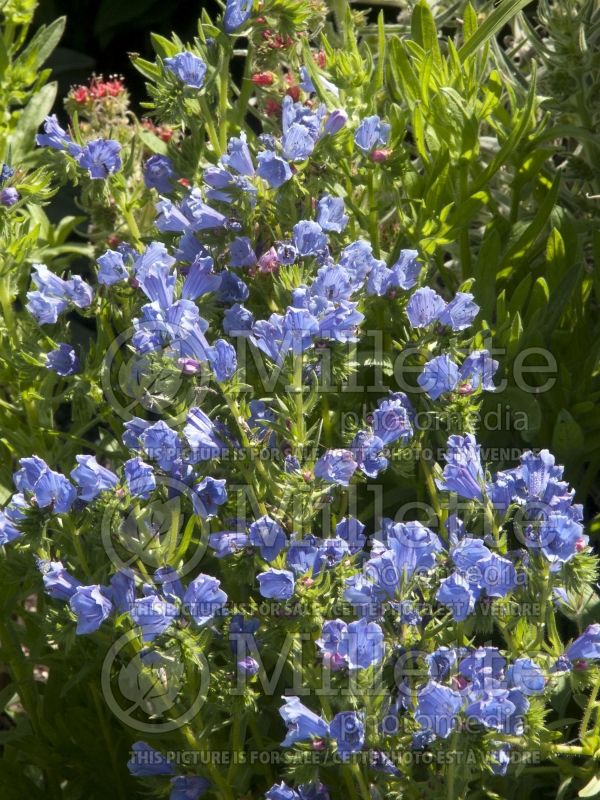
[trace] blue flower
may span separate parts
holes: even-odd
[[[324,665],[333,672],[337,671],[347,664],[347,631],[348,627],[347,623],[339,619],[327,621],[323,625],[321,638],[316,640],[316,644],[322,652]]]
[[[228,169],[232,169],[241,175],[250,177],[254,175],[255,170],[247,143],[246,133],[242,131],[239,137],[231,137],[228,143],[228,150],[227,155],[222,156],[221,163]]]
[[[222,531],[209,535],[209,545],[215,552],[215,557],[220,559],[239,552],[248,546],[249,542],[247,534],[243,532],[231,531]]]
[[[492,555],[491,551],[486,547],[482,539],[466,536],[459,541],[450,551],[452,559],[457,568],[464,573],[471,573],[475,572],[478,564]],[[477,575],[475,582],[478,583],[481,576]]]
[[[297,162],[305,161],[312,153],[314,149],[316,141],[313,133],[306,127],[302,124],[296,123],[292,123],[285,131],[282,138],[282,151],[283,155],[288,161]]]
[[[366,537],[363,532],[366,526],[357,519],[353,517],[344,517],[336,526],[336,536],[341,538],[347,542],[349,546],[350,553],[354,554],[362,550],[366,541]]]
[[[411,296],[406,307],[406,313],[410,323],[413,328],[421,328],[426,327],[437,319],[446,306],[445,302],[435,291],[428,287],[424,287],[415,291]]]
[[[296,576],[301,576],[307,573],[317,574],[322,564],[321,554],[318,544],[318,540],[313,535],[309,534],[300,539],[294,537],[286,553],[286,562],[288,567],[293,571]]]
[[[377,297],[381,297],[391,289],[394,275],[391,269],[388,269],[382,261],[376,261],[370,271],[367,283],[367,294],[377,295]]]
[[[350,445],[350,449],[359,469],[366,475],[373,478],[386,469],[388,465],[388,460],[383,453],[385,447],[384,443],[379,437],[374,435],[367,431],[359,431],[355,436]]]
[[[254,315],[242,305],[236,304],[225,310],[223,320],[223,329],[225,334],[229,336],[248,336],[251,332],[252,327],[254,323]]]
[[[354,140],[359,149],[365,153],[369,153],[377,146],[382,146],[388,143],[390,132],[390,125],[381,121],[377,114],[364,119],[358,127],[355,133]]]
[[[131,756],[127,764],[130,775],[137,777],[147,777],[163,775],[173,775],[174,769],[167,757],[143,741],[138,741],[133,744],[131,748]]]
[[[436,600],[451,609],[453,619],[458,622],[463,621],[473,611],[475,603],[475,597],[468,582],[465,577],[456,572],[442,580],[436,596]]]
[[[271,151],[263,151],[257,155],[258,164],[256,172],[258,176],[267,182],[271,188],[279,188],[292,177],[292,171],[288,162]]]
[[[140,434],[139,439],[143,447],[144,451],[150,459],[157,462],[161,469],[168,471],[172,469],[174,464],[181,456],[182,448],[182,444],[178,434],[167,425],[164,421],[161,420],[149,426]]]
[[[479,683],[487,678],[500,679],[503,674],[506,664],[506,660],[495,647],[479,647],[460,661],[459,668],[460,673],[469,680],[475,683]]]
[[[224,504],[227,500],[226,479],[215,479],[211,477],[207,477],[194,486],[194,491],[192,495],[192,504],[194,509],[194,513],[204,519],[210,518],[218,513],[218,507]]]
[[[344,212],[344,202],[342,198],[325,195],[319,201],[317,205],[317,222],[323,230],[341,233],[345,228],[348,222],[348,217]]]
[[[436,565],[437,554],[443,552],[443,546],[438,536],[418,521],[410,521],[406,523],[395,523],[388,532],[388,546],[393,554],[395,564],[399,575],[405,573],[410,576],[417,570],[430,570]]]
[[[156,154],[148,158],[144,165],[144,182],[147,188],[151,189],[153,188],[162,194],[167,194],[173,190],[174,179],[176,175],[172,160],[168,157],[160,154]]]
[[[293,229],[293,243],[301,257],[321,254],[327,250],[327,237],[317,222],[306,220],[302,220],[295,225]]]
[[[250,656],[244,658],[237,661],[237,665],[238,673],[245,677],[251,677],[257,674],[260,668],[259,664],[255,659]]]
[[[529,658],[525,657],[516,659],[508,668],[506,676],[510,686],[518,689],[528,695],[532,695],[541,694],[545,688],[546,681],[542,671],[538,664]]]
[[[152,641],[169,628],[179,614],[177,607],[163,599],[157,594],[150,594],[134,601],[133,606],[130,611],[133,622],[141,628],[142,641],[147,642]]]
[[[391,268],[392,277],[390,282],[392,286],[397,286],[403,290],[407,290],[411,288],[416,284],[422,269],[423,265],[417,261],[418,255],[417,250],[405,249],[400,251],[399,257]]]
[[[441,738],[447,738],[456,727],[458,715],[462,706],[462,699],[459,693],[434,681],[429,681],[417,694],[417,704],[415,712],[415,719],[424,731]]]
[[[579,552],[585,549],[589,542],[589,537],[583,533],[583,526],[567,514],[551,512],[538,523],[535,523],[533,527],[538,527],[538,539],[532,541],[526,539],[527,546],[532,548],[539,547],[549,562],[557,567],[573,558]]]
[[[283,781],[279,784],[275,784],[265,793],[265,800],[299,800],[299,796],[296,791],[288,786]]]
[[[80,167],[87,169],[89,174],[92,179],[104,179],[121,169],[122,163],[120,156],[121,146],[118,142],[108,139],[98,139],[89,141],[83,148],[77,157],[77,161]]]
[[[118,480],[117,476],[110,470],[99,465],[95,457],[90,455],[77,455],[76,459],[78,466],[71,472],[71,476],[79,487],[79,495],[81,499],[87,502],[94,500],[101,492],[109,491],[113,489],[117,486]]]
[[[313,338],[319,333],[319,324],[317,320],[310,312],[305,309],[301,309],[288,307],[282,321],[282,328],[284,343],[295,355],[299,355],[307,349],[312,343]]]
[[[459,375],[457,365],[450,359],[448,355],[444,354],[433,358],[424,365],[422,373],[418,377],[417,381],[421,387],[433,400],[437,400],[441,395],[454,389],[458,383]]]
[[[236,31],[250,19],[252,12],[253,0],[227,0],[223,21],[223,25],[225,32],[230,34]]]
[[[327,451],[315,464],[314,469],[315,476],[325,481],[342,485],[347,486],[358,466],[357,462],[353,459],[353,454],[350,450],[338,449],[332,449]]]
[[[75,501],[77,493],[75,488],[65,476],[48,468],[45,464],[31,490],[34,498],[39,508],[56,514],[68,513]]]
[[[223,339],[218,339],[214,345],[207,350],[208,359],[216,379],[220,383],[227,381],[234,375],[237,367],[237,360],[235,348]]]
[[[129,276],[124,261],[123,254],[117,251],[107,250],[104,254],[97,258],[97,264],[99,265],[98,278],[98,283],[109,286],[127,280]]]
[[[152,423],[137,417],[133,417],[132,419],[126,421],[123,426],[125,431],[122,437],[122,441],[125,447],[134,450],[141,450],[142,444],[140,438],[141,435]]]
[[[90,285],[83,281],[80,276],[76,275],[69,280],[65,282],[65,289],[66,295],[73,304],[79,308],[86,308],[91,304],[93,297],[93,291]]]
[[[600,623],[595,623],[588,626],[582,635],[575,640],[566,650],[566,655],[571,661],[580,660],[595,660],[600,659]]]
[[[5,187],[0,190],[0,204],[6,208],[10,208],[18,202],[20,198],[19,192],[13,187]]]
[[[257,257],[252,245],[250,237],[236,237],[231,243],[229,247],[229,265],[232,267],[245,267],[254,266],[257,261]]]
[[[278,710],[288,729],[287,734],[280,746],[285,747],[290,747],[295,743],[310,740],[314,738],[327,738],[329,734],[329,727],[325,721],[301,703],[297,696],[282,697],[286,704]]]
[[[197,256],[189,267],[181,292],[181,299],[194,300],[211,292],[215,292],[220,288],[222,280],[222,274],[215,273],[213,259],[209,256],[205,257]]]
[[[23,496],[17,494],[12,497],[10,505],[5,509],[0,511],[0,546],[4,546],[22,536],[22,531],[16,526],[22,517],[20,504],[22,503],[24,509],[28,506]]]
[[[99,585],[92,585],[88,586],[79,586],[69,600],[71,609],[77,616],[76,634],[89,634],[98,630],[104,620],[108,618],[112,610],[112,604],[105,593],[105,588]]]
[[[156,480],[151,466],[136,457],[129,460],[124,463],[124,471],[128,489],[132,496],[147,499],[156,487]]]
[[[364,719],[364,714],[350,711],[337,713],[332,720],[329,727],[329,734],[337,742],[337,750],[344,761],[351,753],[359,752],[362,748],[365,740]]]
[[[249,289],[243,280],[231,270],[226,270],[221,273],[222,280],[218,290],[218,300],[223,303],[243,303],[249,296]]]
[[[110,584],[111,598],[117,612],[122,613],[131,611],[135,598],[135,581],[133,572],[130,568],[125,568],[114,574],[110,579]]]
[[[54,599],[65,601],[69,601],[81,584],[78,580],[68,572],[60,561],[54,562],[40,560],[37,565],[42,574],[42,578],[45,592]]]
[[[159,588],[161,594],[167,601],[175,603],[178,601],[183,601],[184,593],[184,588],[177,572],[173,567],[167,566],[157,568],[154,574],[154,582]]]
[[[326,786],[319,782],[310,782],[312,783],[300,784],[298,787],[298,793],[300,800],[330,800],[330,795]]]
[[[194,407],[188,413],[186,424],[183,429],[184,435],[193,450],[193,455],[194,461],[208,460],[219,456],[224,445],[216,434],[216,429],[214,423],[201,409]]]
[[[347,124],[348,116],[344,109],[333,109],[327,116],[324,122],[323,129],[324,135],[334,135],[342,129]]]
[[[437,681],[443,680],[449,673],[451,668],[456,662],[457,658],[457,654],[456,650],[445,646],[441,646],[436,650],[426,656],[425,659],[428,665],[428,672],[429,676]]]
[[[223,228],[227,222],[227,218],[221,213],[205,202],[199,189],[195,188],[190,191],[181,203],[181,210],[185,217],[187,224],[184,228],[189,226],[193,231],[211,230]]]
[[[59,124],[56,115],[50,115],[44,121],[44,133],[36,135],[36,141],[39,146],[46,146],[61,151],[66,151],[75,156],[82,149],[74,143],[72,138]]]
[[[509,697],[509,693],[502,689],[498,691],[485,692],[473,702],[467,706],[466,711],[467,718],[480,724],[487,728],[504,732],[508,732],[511,717],[515,714],[516,707]]]
[[[342,634],[340,653],[347,657],[349,669],[366,669],[382,661],[384,654],[384,636],[382,628],[375,622],[363,618],[347,625],[346,632]]]
[[[490,765],[492,770],[495,775],[500,776],[506,775],[511,760],[510,757],[511,748],[510,744],[503,743],[490,753],[492,760]]]
[[[203,777],[190,775],[180,775],[171,778],[171,791],[169,796],[169,800],[196,800],[204,794],[209,789],[211,785],[210,781]]]
[[[259,591],[262,597],[269,599],[282,600],[286,600],[291,598],[294,592],[295,583],[293,573],[287,570],[275,569],[271,568],[257,575],[257,579],[259,583]]]
[[[28,301],[27,308],[40,324],[56,323],[59,315],[68,307],[67,282],[57,276],[52,274],[44,264],[33,264],[32,280],[38,291],[29,291],[27,295]]]
[[[517,586],[517,575],[514,565],[507,559],[501,557],[494,552],[486,558],[479,561],[476,566],[481,576],[479,582],[479,588],[484,589],[489,597],[503,597]]]
[[[273,562],[286,545],[287,538],[283,529],[277,522],[268,516],[263,516],[250,525],[249,530],[249,540],[251,544],[259,549],[262,558],[269,562]]]
[[[480,310],[478,305],[474,302],[472,293],[457,292],[455,296],[442,311],[437,320],[443,325],[449,326],[456,331],[461,331],[469,327]]]
[[[406,445],[413,436],[413,429],[412,420],[414,416],[414,411],[406,394],[402,392],[391,393],[387,398],[379,401],[378,408],[372,414],[372,423],[374,435],[378,437],[385,444],[389,444],[400,439],[402,445]]]
[[[6,163],[2,163],[0,170],[0,185],[4,184],[8,180],[14,175],[14,169]]]
[[[174,56],[165,59],[165,66],[178,80],[186,86],[191,88],[200,89],[204,84],[207,68],[205,62],[199,57],[188,51],[182,51]]]
[[[184,596],[184,606],[186,611],[194,620],[199,627],[212,620],[217,613],[222,609],[227,601],[227,595],[220,587],[220,580],[205,574],[200,574],[189,584]]]
[[[478,350],[472,352],[466,357],[461,366],[459,372],[460,381],[467,381],[474,390],[480,388],[487,391],[494,391],[493,377],[499,366],[499,362],[493,359],[487,350]]]
[[[463,498],[470,499],[482,500],[483,496],[484,475],[481,463],[480,448],[472,434],[466,434],[465,436],[453,435],[449,437],[447,450],[445,455],[446,465],[443,472],[443,480],[436,480],[437,485],[440,490],[453,491]]]
[[[67,344],[63,343],[59,343],[58,348],[50,352],[46,356],[46,367],[63,377],[70,376],[80,371],[80,363],[74,348]]]

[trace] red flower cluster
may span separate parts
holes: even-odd
[[[126,90],[122,79],[113,76],[110,80],[105,81],[102,76],[93,76],[88,86],[80,85],[72,88],[69,94],[70,98],[77,103],[82,105],[86,104],[90,101],[97,101],[112,97],[118,97],[124,94]]]
[[[165,125],[157,126],[151,119],[146,118],[141,121],[142,126],[154,134],[165,142],[169,142],[173,136],[173,129]]]

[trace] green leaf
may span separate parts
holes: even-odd
[[[557,417],[554,427],[552,439],[552,450],[560,457],[564,459],[571,458],[577,450],[583,446],[584,442],[584,435],[582,429],[570,413],[565,409],[561,409]]]
[[[38,70],[54,50],[61,38],[64,32],[66,24],[66,17],[64,16],[57,19],[49,25],[40,27],[28,45],[14,62],[14,66],[25,67],[34,71]]]
[[[469,57],[477,52],[481,47],[485,43],[507,24],[516,14],[532,2],[532,0],[503,0],[496,8],[485,20],[482,24],[464,43],[459,50],[459,56],[463,62]]]
[[[33,149],[35,135],[44,118],[49,114],[54,104],[57,92],[57,84],[53,82],[48,84],[35,93],[21,113],[15,129],[9,138],[9,144],[13,160],[17,163],[25,158]]]
[[[411,32],[413,40],[419,44],[427,54],[432,56],[432,60],[436,70],[440,71],[442,68],[442,58],[438,40],[436,24],[428,3],[424,0],[420,0],[413,12],[411,19]]]
[[[597,797],[600,793],[600,774],[595,774],[590,780],[583,788],[579,790],[578,797],[585,798],[592,798]]]
[[[525,107],[518,118],[518,123],[513,126],[510,134],[500,148],[488,166],[480,174],[475,180],[474,185],[470,187],[470,193],[474,193],[485,187],[495,173],[504,165],[509,161],[510,157],[532,123],[531,120],[532,112],[537,99],[535,74],[533,74],[531,80],[531,85],[529,90]]]
[[[521,258],[527,254],[528,247],[533,244],[538,237],[542,232],[549,219],[554,208],[560,187],[560,174],[557,174],[550,190],[545,197],[532,221],[518,238],[516,242],[509,248],[504,257],[500,266],[501,268],[507,265],[515,258]]]
[[[474,36],[478,27],[477,15],[471,3],[469,1],[465,7],[463,15],[463,41],[466,42]]]

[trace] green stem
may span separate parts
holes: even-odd
[[[203,122],[213,149],[218,156],[221,156],[223,152],[218,134],[213,122],[212,115],[208,107],[205,97],[201,96],[199,99],[200,108],[203,116]]]
[[[101,703],[98,691],[95,685],[90,684],[90,687],[102,733],[104,738],[109,755],[112,768],[112,774],[115,776],[118,795],[122,800],[127,800],[128,796],[121,781],[121,767],[115,753],[113,746],[113,739],[108,725],[106,719],[102,703]]]
[[[250,455],[255,468],[258,473],[264,481],[268,484],[269,477],[264,465],[260,459],[255,453],[244,427],[244,423],[240,408],[236,400],[223,391],[223,396],[235,421],[244,448]],[[249,485],[255,484],[253,477],[244,465],[242,468]],[[267,511],[264,503],[257,498],[258,506],[262,515],[267,515]]]
[[[597,706],[598,693],[600,690],[600,671],[595,681],[582,718],[579,733],[579,738],[582,742],[588,733],[588,729],[593,711]]]
[[[375,194],[375,188],[374,183],[375,173],[375,169],[369,169],[367,179],[368,198],[369,208],[369,230],[374,256],[380,258],[379,228],[378,221],[378,212]]]
[[[0,303],[10,341],[12,342],[15,338],[15,323],[13,309],[12,307],[13,301],[9,291],[10,283],[8,275],[4,275],[0,280]]]
[[[123,215],[126,221],[129,228],[130,233],[133,239],[135,244],[138,245],[141,243],[140,232],[137,222],[135,218],[131,209],[125,206],[124,205],[123,211]]]
[[[234,796],[226,780],[220,773],[218,767],[214,765],[209,757],[206,767],[212,780],[219,791],[219,797],[223,800],[235,800]],[[186,740],[191,749],[198,752],[206,752],[209,748],[209,742],[207,737],[202,737],[200,743],[196,738],[194,733],[190,725],[184,725],[182,729]]]
[[[237,100],[236,117],[237,124],[241,127],[247,114],[249,103],[253,89],[253,85],[251,80],[251,76],[253,57],[253,45],[249,41],[247,50],[244,68],[244,73],[241,82],[241,90]]]
[[[295,395],[296,415],[296,423],[298,444],[303,448],[305,444],[306,430],[305,426],[303,400],[303,359],[301,354],[294,356],[293,379],[293,386]]]
[[[16,686],[23,707],[35,733],[38,743],[44,739],[39,714],[39,703],[37,694],[33,689],[35,685],[33,673],[21,648],[19,639],[9,616],[5,614],[0,614],[0,639],[3,655]],[[48,766],[44,770],[44,778],[50,797],[61,798],[60,782],[52,767]]]
[[[455,730],[451,736],[448,753],[450,757],[446,778],[446,796],[447,800],[454,800],[455,794],[455,788],[456,770],[455,759],[457,739],[457,733]]]
[[[469,222],[465,222],[461,231],[459,241],[461,265],[462,273],[465,278],[470,277],[472,273],[469,230]],[[466,202],[469,196],[468,175],[468,163],[465,163],[461,166],[459,175],[460,179],[460,187],[459,196],[462,202]]]
[[[228,90],[230,82],[230,48],[228,48],[224,57],[223,63],[221,67],[221,72],[219,84],[219,108],[218,112],[219,130],[220,151],[224,153],[227,147],[228,135],[228,121],[227,117],[228,99]]]

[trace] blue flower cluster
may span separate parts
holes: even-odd
[[[427,285],[428,263],[418,250],[398,245],[389,255],[353,231],[353,202],[340,185],[328,185],[290,221],[262,225],[261,208],[289,200],[310,160],[340,139],[356,150],[365,169],[376,169],[377,151],[391,143],[391,125],[374,114],[361,119],[315,100],[306,104],[284,97],[280,135],[224,137],[221,156],[204,165],[199,186],[178,180],[175,157],[152,155],[144,164],[143,181],[156,210],[152,232],[108,248],[97,256],[97,287],[77,276],[62,278],[35,263],[26,307],[40,325],[56,324],[67,311],[78,309],[88,315],[124,310],[132,332],[127,344],[141,376],[151,378],[163,355],[187,381],[175,416],[131,416],[123,425],[122,441],[98,456],[79,454],[68,477],[35,455],[21,459],[14,475],[15,493],[0,515],[0,545],[25,542],[32,527],[53,527],[36,557],[45,593],[62,605],[56,617],[83,636],[110,629],[131,631],[144,658],[151,660],[176,636],[210,637],[219,674],[251,683],[253,708],[265,700],[258,690],[265,655],[276,653],[294,624],[310,630],[311,669],[321,668],[334,683],[349,677],[361,688],[333,709],[296,695],[283,697],[281,747],[337,754],[343,764],[355,765],[358,752],[368,752],[369,770],[396,779],[402,774],[383,749],[402,725],[405,747],[426,748],[466,729],[491,751],[493,772],[505,774],[516,737],[527,739],[527,716],[536,696],[546,694],[554,678],[600,658],[600,625],[592,625],[570,645],[508,657],[495,647],[474,644],[484,614],[530,596],[540,575],[553,590],[557,606],[569,603],[566,571],[588,547],[580,508],[549,451],[525,452],[515,468],[488,472],[476,437],[469,432],[445,434],[444,464],[422,462],[435,512],[431,520],[378,518],[373,530],[337,502],[329,535],[314,522],[318,510],[346,497],[347,487],[380,477],[399,480],[393,457],[404,452],[417,457],[427,434],[420,414],[435,416],[445,407],[476,406],[484,391],[493,391],[498,364],[487,349],[475,349],[471,328],[480,310],[466,286],[447,299]],[[301,391],[293,424],[283,379],[316,389],[325,352],[343,358],[345,347],[361,342],[361,329],[382,309],[399,319],[406,338],[393,346],[414,350],[415,390],[383,392],[351,432],[328,431],[326,448],[318,440],[320,425],[305,418]],[[151,569],[101,567],[86,571],[60,544],[64,526],[87,532],[106,511],[147,524],[159,559]],[[61,151],[93,179],[104,179],[121,169],[120,144],[103,138],[79,144],[50,116],[37,143]],[[154,504],[176,499],[190,531],[200,530],[207,549],[202,571],[185,572],[184,555],[162,547],[149,519]],[[134,743],[128,767],[132,776],[168,778],[171,800],[194,800],[214,788],[204,775],[184,774],[164,754],[142,741]],[[161,61],[170,88],[191,101],[209,91],[212,67],[190,49]],[[77,385],[91,368],[80,349],[59,341],[46,356],[46,368]],[[266,800],[328,800],[330,790],[315,777],[310,780],[276,783],[265,793]],[[251,381],[238,353],[246,345],[283,378],[267,398]],[[251,0],[228,0],[222,24],[227,35],[244,28],[254,11]],[[270,480],[275,488],[307,496],[311,514],[295,518],[270,498]],[[242,518],[234,504],[238,478],[262,490],[252,514]],[[388,696],[375,710],[360,693],[373,677],[386,675]],[[266,465],[252,455],[265,446],[273,456]],[[296,610],[303,601],[322,602],[318,610]],[[315,88],[305,68],[301,82],[308,93]],[[331,106],[340,93],[326,81]],[[239,402],[242,387],[249,390],[248,402]]]

